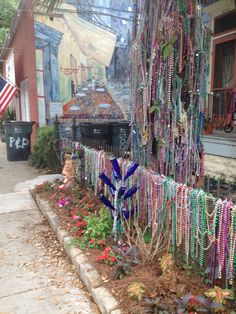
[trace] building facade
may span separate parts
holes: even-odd
[[[224,177],[228,180],[232,181],[236,180],[236,103],[236,1],[232,0],[219,0],[217,1],[210,1],[204,8],[204,18],[212,33],[210,45],[210,62],[208,88],[207,92],[208,96],[206,107],[205,132],[204,140],[205,156],[205,173],[212,176]]]

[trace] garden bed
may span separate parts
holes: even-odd
[[[181,313],[201,313],[203,312],[194,310],[194,301],[195,303],[195,308],[199,307],[193,296],[200,296],[204,297],[204,293],[211,287],[207,283],[207,275],[202,272],[202,269],[197,269],[194,264],[185,265],[181,258],[181,253],[175,257],[175,263],[171,262],[171,267],[167,272],[163,272],[163,267],[161,267],[160,260],[164,253],[157,255],[153,261],[144,265],[139,264],[135,265],[128,263],[123,267],[129,274],[120,279],[114,279],[114,274],[117,269],[117,263],[122,264],[119,255],[116,253],[120,250],[124,251],[127,247],[126,242],[117,250],[109,233],[109,229],[111,229],[111,218],[109,212],[95,195],[92,190],[88,190],[81,186],[76,184],[67,189],[60,188],[60,182],[52,184],[50,183],[44,183],[38,186],[33,192],[49,202],[52,210],[59,218],[62,228],[68,230],[73,237],[71,245],[80,247],[84,250],[90,263],[94,265],[101,275],[103,282],[110,290],[119,302],[122,313],[129,314],[138,314],[147,313],[149,308],[149,313],[178,313],[181,309],[176,300],[181,300],[184,295],[188,300],[188,310]],[[140,297],[140,301],[132,297],[128,294],[127,289],[132,283],[139,283],[143,288],[143,294],[145,298]],[[231,313],[235,305],[232,301],[228,302],[220,313]],[[151,311],[151,307],[147,305],[150,301],[155,303],[155,299],[160,306],[158,312]],[[95,218],[94,232],[92,234],[90,229]],[[99,235],[96,239],[95,235]]]

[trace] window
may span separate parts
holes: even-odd
[[[36,49],[36,67],[37,83],[38,103],[38,114],[39,126],[44,126],[46,123],[46,107],[45,102],[44,83],[44,78],[43,59],[43,50],[39,49]]]
[[[29,99],[28,86],[28,82],[29,81],[25,80],[20,83],[21,95],[21,104],[22,120],[25,121],[30,121],[30,108]]]
[[[215,47],[215,65],[214,84],[214,88],[231,88],[233,87],[234,79],[234,73],[235,51],[235,46],[236,40],[232,40],[227,42],[218,44]]]
[[[215,19],[215,24],[214,26],[215,34],[217,34],[234,29],[236,29],[236,11],[234,11],[222,16]]]

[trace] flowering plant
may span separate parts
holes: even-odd
[[[115,264],[117,262],[117,258],[116,257],[112,251],[110,247],[106,247],[101,255],[97,255],[96,260],[98,262],[105,263],[111,266]]]
[[[191,293],[188,294],[183,296],[183,298],[179,299],[176,300],[179,306],[177,313],[179,314],[184,313],[196,313],[200,312],[213,313],[218,312],[224,309],[223,305],[217,302],[213,302],[209,299],[201,296],[197,296],[191,295]]]
[[[71,202],[71,198],[69,197],[60,197],[58,201],[57,202],[58,206],[61,208],[70,204]]]

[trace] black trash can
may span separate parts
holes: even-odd
[[[18,161],[27,160],[30,153],[30,138],[32,131],[32,127],[34,123],[35,122],[16,121],[12,121],[10,122],[6,122],[5,127],[6,139],[7,157],[8,161]]]

